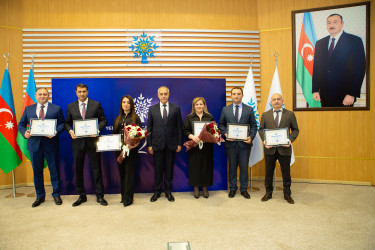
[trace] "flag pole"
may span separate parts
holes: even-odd
[[[274,191],[280,191],[284,189],[280,187],[276,187],[276,167],[275,165],[274,176],[273,182]],[[275,67],[277,67],[277,65],[279,54],[280,53],[276,52],[274,53],[275,61]]]
[[[12,180],[13,194],[10,194],[4,197],[9,198],[11,198],[13,195],[13,198],[19,197],[25,195],[22,193],[16,193],[15,178],[15,174],[13,169],[12,172]],[[6,60],[6,69],[10,70],[9,69],[9,62],[10,54],[8,53],[4,53],[4,57]]]
[[[250,168],[250,192],[257,191],[259,191],[259,188],[255,187],[253,187],[253,181],[252,166]],[[254,58],[253,54],[249,54],[250,58],[250,70],[252,70],[253,64],[253,56]]]
[[[31,61],[31,68],[33,71],[34,63],[34,58],[36,55],[37,54],[33,53]],[[34,192],[27,194],[27,197],[36,197],[35,190]]]

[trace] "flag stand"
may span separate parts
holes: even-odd
[[[25,195],[22,193],[16,193],[15,179],[14,168],[12,171],[13,193],[6,196],[4,197],[6,198],[10,198],[12,197],[14,198]],[[4,57],[6,60],[6,69],[10,68],[9,67],[9,62],[10,54],[8,53],[4,53]]]
[[[12,197],[14,198],[19,197],[25,195],[22,193],[16,193],[15,178],[14,170],[12,170],[12,174],[13,186],[13,194],[8,194],[10,195],[5,196],[5,198],[12,198]]]

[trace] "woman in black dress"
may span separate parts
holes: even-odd
[[[189,185],[194,186],[194,197],[199,199],[199,187],[202,187],[203,195],[204,199],[209,197],[208,186],[212,186],[213,182],[213,143],[204,143],[204,147],[200,150],[198,146],[189,150],[188,153],[189,177]],[[186,117],[184,122],[183,133],[186,138],[195,141],[197,144],[200,141],[198,137],[193,134],[193,121],[207,121],[207,123],[214,121],[213,116],[209,113],[208,113],[205,99],[202,97],[197,97],[193,99],[192,106],[192,112]]]
[[[134,186],[136,169],[136,163],[138,156],[138,143],[133,147],[129,146],[130,150],[131,149],[129,154],[120,165],[117,161],[120,176],[121,190],[121,202],[125,208],[133,203],[134,190]],[[114,125],[113,134],[121,134],[122,142],[122,147],[124,143],[124,125],[135,124],[141,127],[141,123],[140,118],[136,115],[135,110],[134,102],[131,96],[127,95],[122,97],[120,105],[120,114],[115,118]],[[117,158],[122,151],[118,151],[115,153]]]

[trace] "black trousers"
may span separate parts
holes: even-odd
[[[138,148],[135,148],[130,150],[129,156],[127,156],[121,164],[117,163],[119,171],[121,188],[121,198],[123,202],[133,202],[134,192],[135,179],[136,171],[136,163],[138,156]],[[116,153],[116,159],[119,154],[120,153]]]
[[[266,192],[270,194],[272,194],[273,190],[273,179],[276,162],[276,160],[278,160],[280,164],[282,174],[283,182],[283,190],[284,194],[289,195],[291,195],[291,191],[290,188],[291,184],[290,167],[291,156],[289,155],[280,155],[276,148],[276,153],[272,155],[266,154],[265,155],[266,170],[265,177],[265,184]]]
[[[154,192],[160,194],[162,191],[162,186],[163,180],[164,178],[164,191],[167,195],[168,194],[172,192],[173,171],[175,156],[176,152],[165,147],[164,150],[160,151],[154,151],[154,163],[155,169],[154,188]]]
[[[83,173],[85,156],[87,152],[89,158],[90,164],[93,172],[95,188],[96,196],[99,197],[104,197],[104,188],[101,167],[101,154],[97,152],[95,148],[87,148],[86,145],[83,149],[74,151],[75,172],[76,176],[76,190],[79,195],[86,195],[86,191],[84,187],[84,178]]]

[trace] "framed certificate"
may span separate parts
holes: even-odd
[[[198,136],[199,136],[205,124],[209,122],[195,121],[193,121],[193,135]]]
[[[276,147],[289,144],[289,132],[288,128],[281,128],[277,129],[265,129],[264,132],[266,144],[266,146],[271,146]]]
[[[36,119],[30,119],[30,132],[31,136],[53,136],[55,135],[57,120],[55,119],[46,119],[42,120]]]
[[[98,136],[98,119],[96,118],[94,119],[74,120],[73,123],[73,127],[76,137],[88,137],[94,135]]]
[[[101,136],[98,138],[97,147],[97,152],[110,151],[120,151],[121,149],[121,135],[119,134],[114,134],[112,135],[107,135]]]
[[[249,126],[250,125],[246,124],[228,123],[227,126],[228,134],[227,138],[230,139],[239,141],[243,141],[247,140],[249,135],[248,134]]]

